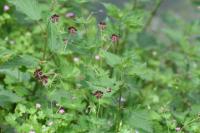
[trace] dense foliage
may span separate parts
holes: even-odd
[[[42,0],[1,0],[0,21],[0,132],[5,133],[109,133],[172,133],[176,132],[185,133],[200,133],[200,35],[200,21],[197,19],[185,20],[167,11],[162,17],[163,24],[157,28],[156,32],[150,29],[153,18],[156,14],[163,0],[132,0],[120,8],[112,4],[106,2],[87,0],[54,0],[50,1]],[[194,9],[199,4],[197,0],[190,1],[194,3]],[[96,9],[95,3],[99,3],[103,9]],[[149,4],[153,8],[147,8]]]

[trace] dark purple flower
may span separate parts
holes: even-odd
[[[43,74],[41,69],[36,69],[34,73],[34,77],[39,80],[39,78],[40,80]]]
[[[42,76],[40,81],[41,81],[43,85],[46,85],[48,82],[48,76],[44,75]]]
[[[113,43],[114,41],[114,43],[119,41],[119,36],[115,34],[112,34],[111,39]]]
[[[93,95],[98,99],[99,99],[103,96],[103,92],[98,90],[93,93]]]
[[[106,27],[106,23],[104,22],[100,22],[98,25],[100,30],[104,30]]]
[[[76,34],[77,30],[75,27],[72,26],[68,28],[68,32],[71,34]]]
[[[44,85],[46,85],[48,82],[48,76],[44,75],[41,69],[36,69],[34,73],[34,75],[35,79],[36,79]]]
[[[55,14],[51,16],[51,21],[54,23],[59,21],[59,15]]]

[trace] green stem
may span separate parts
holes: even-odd
[[[70,44],[71,38],[71,33],[67,39],[67,42],[64,47],[64,52],[65,52],[68,44]]]
[[[147,27],[148,28],[152,21],[157,12],[161,5],[164,1],[165,0],[160,0],[157,4],[156,6],[151,13],[151,14],[148,20],[147,21],[147,22],[143,28],[143,31],[146,31]]]
[[[99,116],[100,106],[100,99],[98,99],[98,104],[97,111],[96,115],[98,119]]]
[[[168,131],[167,129],[168,132],[166,133],[169,133],[169,128],[168,124],[166,124]],[[166,113],[164,110],[164,115],[166,116]],[[165,117],[164,116],[165,121],[167,121],[166,117]]]
[[[117,127],[117,131],[118,133],[120,129],[121,115],[121,103],[122,93],[120,89],[119,92],[120,90],[119,94],[118,105],[118,120]]]
[[[137,0],[134,0],[133,7],[132,9],[134,9],[132,10],[136,9],[137,5]]]
[[[41,30],[44,37],[44,41],[45,39],[44,43],[45,42],[43,50],[43,55],[42,60],[45,60],[45,58],[47,47],[47,34],[45,30],[42,26],[40,22],[38,21],[36,21],[38,25],[39,25]]]

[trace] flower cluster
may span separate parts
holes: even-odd
[[[72,35],[75,35],[77,32],[77,28],[73,26],[69,26],[71,27],[68,27],[68,33]],[[56,14],[55,14],[53,15],[52,15],[50,19],[52,22],[53,23],[55,23],[59,21],[60,16]],[[111,40],[114,44],[115,43],[119,41],[119,35],[113,34],[111,36]],[[101,31],[106,29],[106,23],[102,21],[100,22],[99,22],[98,26]],[[75,13],[71,12],[70,12],[66,14],[65,17],[73,19],[75,18]]]
[[[44,75],[41,69],[36,69],[34,73],[34,75],[35,79],[36,79],[44,85],[46,85],[48,82],[48,76]]]

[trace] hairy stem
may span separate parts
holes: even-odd
[[[193,119],[187,123],[183,125],[183,128],[182,126],[181,131],[187,126],[193,123],[194,122],[199,121],[200,119],[199,115],[198,117]]]
[[[45,27],[44,29],[39,21],[37,21],[37,23],[39,26],[41,30],[44,37],[44,41],[43,54],[42,60],[45,60],[46,51],[47,47],[47,33],[45,29]]]
[[[97,112],[96,114],[98,119],[99,116],[100,106],[100,99],[98,99],[98,103]]]
[[[133,10],[136,9],[137,5],[137,0],[134,0],[133,5],[133,9],[132,7]]]

